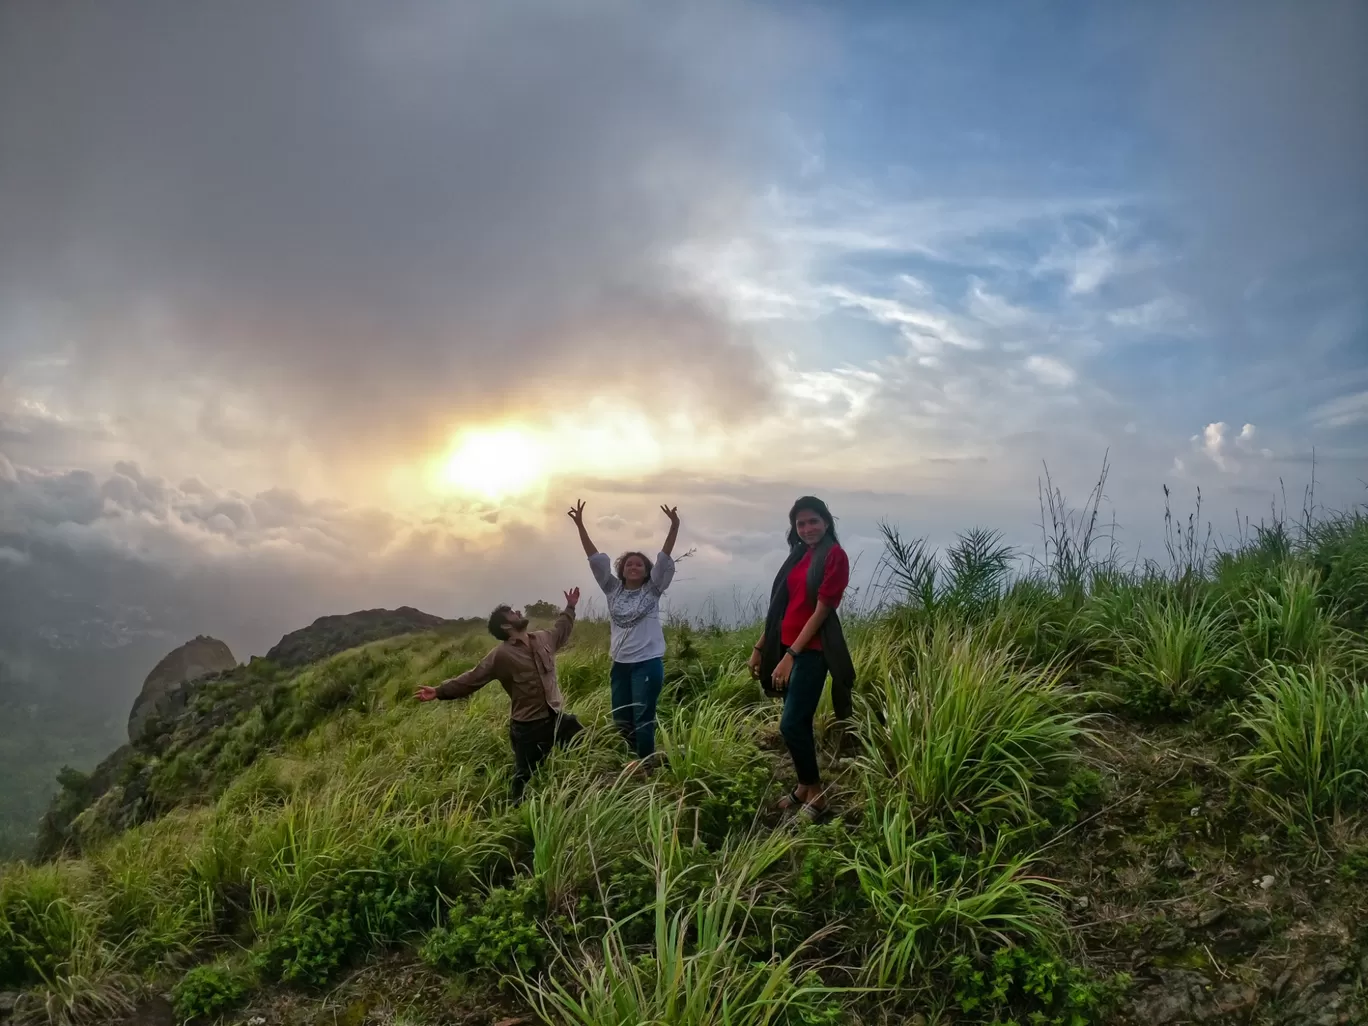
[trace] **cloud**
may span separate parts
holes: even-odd
[[[1225,458],[1226,433],[1227,425],[1223,422],[1216,422],[1206,425],[1200,437],[1200,447],[1215,464],[1222,470],[1228,469]],[[1194,436],[1193,441],[1198,443],[1198,437]]]
[[[1106,314],[1106,320],[1115,327],[1147,332],[1185,333],[1191,331],[1192,327],[1186,304],[1180,299],[1172,295],[1162,295],[1143,303],[1114,310]]]
[[[1027,370],[1043,383],[1055,387],[1063,388],[1074,384],[1077,379],[1075,372],[1067,365],[1052,357],[1037,354],[1029,357],[1025,364]]]
[[[1338,280],[1344,288],[1361,279],[1366,266],[1362,240],[1368,232],[1368,205],[1362,183],[1368,179],[1368,120],[1361,115],[1368,92],[1368,69],[1362,59],[1363,41],[1368,38],[1368,7],[1353,0],[1294,5],[1258,0],[1246,3],[1209,3],[1172,18],[1156,5],[1128,14],[1140,70],[1149,80],[1143,108],[1177,225],[1186,225],[1188,258],[1165,275],[1181,291],[1201,296],[1207,314],[1230,328],[1227,346],[1247,350],[1250,306],[1265,314],[1284,314],[1296,299],[1311,299],[1318,309],[1328,306],[1325,285]],[[1289,320],[1289,331],[1306,330],[1304,317]],[[1321,285],[1307,289],[1305,275],[1309,270]]]
[[[1341,428],[1368,422],[1368,390],[1358,393],[1341,396],[1323,403],[1312,411],[1311,418],[1318,426],[1326,428]]]
[[[962,331],[951,319],[942,312],[915,307],[892,298],[859,294],[841,286],[833,286],[825,291],[841,305],[861,310],[878,323],[895,326],[911,347],[919,353],[934,355],[947,345],[972,350],[982,349],[982,344]]]
[[[484,6],[409,0],[379,9],[347,0],[324,7],[235,5],[207,13],[156,0],[118,14],[97,4],[62,13],[38,4],[7,8],[0,22],[0,135],[8,141],[0,175],[0,303],[16,319],[0,326],[0,352],[12,369],[61,351],[65,366],[25,372],[56,383],[56,407],[110,413],[123,437],[166,435],[170,419],[198,445],[250,455],[292,438],[321,454],[357,460],[440,438],[452,423],[591,389],[635,397],[646,379],[672,378],[674,402],[729,420],[768,389],[764,369],[743,329],[673,264],[676,248],[744,223],[779,134],[763,113],[801,46],[799,30],[755,7],[718,1],[674,7],[596,2],[572,7],[545,2]]]
[[[1194,435],[1191,440],[1195,448],[1202,452],[1223,472],[1231,472],[1241,469],[1241,464],[1234,458],[1238,453],[1257,455],[1265,459],[1274,458],[1274,450],[1267,448],[1255,448],[1255,440],[1258,434],[1257,426],[1246,422],[1232,440],[1226,422],[1214,422],[1208,424],[1200,435]]]
[[[1206,511],[1298,479],[1320,431],[1335,430],[1335,488],[1351,482],[1363,458],[1361,243],[1362,210],[1354,11],[1330,2],[1305,17],[1252,3],[1174,14],[1112,9],[1064,27],[1037,13],[986,31],[979,16],[901,7],[878,34],[840,11],[818,37],[792,4],[440,4],[435,0],[212,9],[149,0],[132,11],[0,4],[0,414],[0,643],[108,646],[156,633],[158,650],[205,630],[250,653],[319,614],[403,602],[455,615],[585,580],[563,500],[582,494],[607,515],[599,528],[659,537],[658,502],[679,500],[698,560],[678,583],[681,607],[710,591],[764,587],[793,496],[814,491],[833,501],[845,536],[872,546],[880,516],[942,541],[975,522],[1030,536],[1042,461],[1072,495],[1086,490],[1105,451],[1116,467],[1108,492],[1138,538],[1165,482],[1202,483]],[[442,502],[407,465],[446,448],[453,427],[498,427],[506,419],[559,444],[564,474],[517,504]],[[1216,409],[1243,415],[1198,431]]]

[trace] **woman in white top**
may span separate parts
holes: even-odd
[[[680,523],[676,507],[660,507],[671,522],[667,538],[654,563],[642,552],[626,552],[614,564],[607,554],[597,551],[584,525],[584,502],[580,500],[568,514],[575,524],[594,576],[606,596],[610,618],[611,698],[615,723],[627,744],[641,762],[655,759],[655,710],[662,686],[666,645],[658,604],[673,578],[675,568],[672,553]]]

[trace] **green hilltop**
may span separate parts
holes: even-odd
[[[607,623],[580,622],[558,665],[567,704],[587,724],[581,745],[552,754],[518,807],[508,802],[507,698],[493,685],[467,701],[418,705],[412,691],[472,666],[493,643],[476,622],[448,623],[334,652],[347,636],[292,636],[293,665],[266,658],[189,684],[175,712],[91,776],[69,773],[44,825],[44,860],[0,867],[0,1019],[45,1023],[480,1024],[811,1026],[845,1024],[1368,1023],[1368,641],[1368,518],[1350,513],[1292,530],[1276,523],[1225,554],[1179,539],[1168,566],[1123,568],[1096,558],[1090,526],[1064,520],[1036,573],[1014,574],[1015,556],[987,532],[970,532],[943,555],[887,530],[880,595],[848,624],[859,675],[859,721],[851,735],[820,731],[837,821],[798,827],[773,808],[791,780],[773,704],[749,678],[744,662],[757,631],[686,622],[671,624],[659,742],[670,762],[647,781],[622,773],[627,758],[609,717]]]

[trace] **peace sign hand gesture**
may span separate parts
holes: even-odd
[[[680,523],[680,518],[676,507],[661,505],[662,512],[669,518],[672,528],[677,529]]]

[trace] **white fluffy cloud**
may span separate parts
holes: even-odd
[[[1029,357],[1026,362],[1026,368],[1042,382],[1048,385],[1061,388],[1073,385],[1077,379],[1075,372],[1065,363],[1052,357],[1037,354]]]
[[[1274,450],[1264,447],[1256,447],[1255,440],[1258,433],[1256,426],[1246,422],[1232,439],[1228,425],[1224,422],[1212,422],[1205,427],[1200,435],[1194,435],[1191,440],[1195,448],[1206,455],[1211,462],[1222,472],[1233,472],[1243,468],[1238,456],[1257,456],[1264,460],[1273,458]]]

